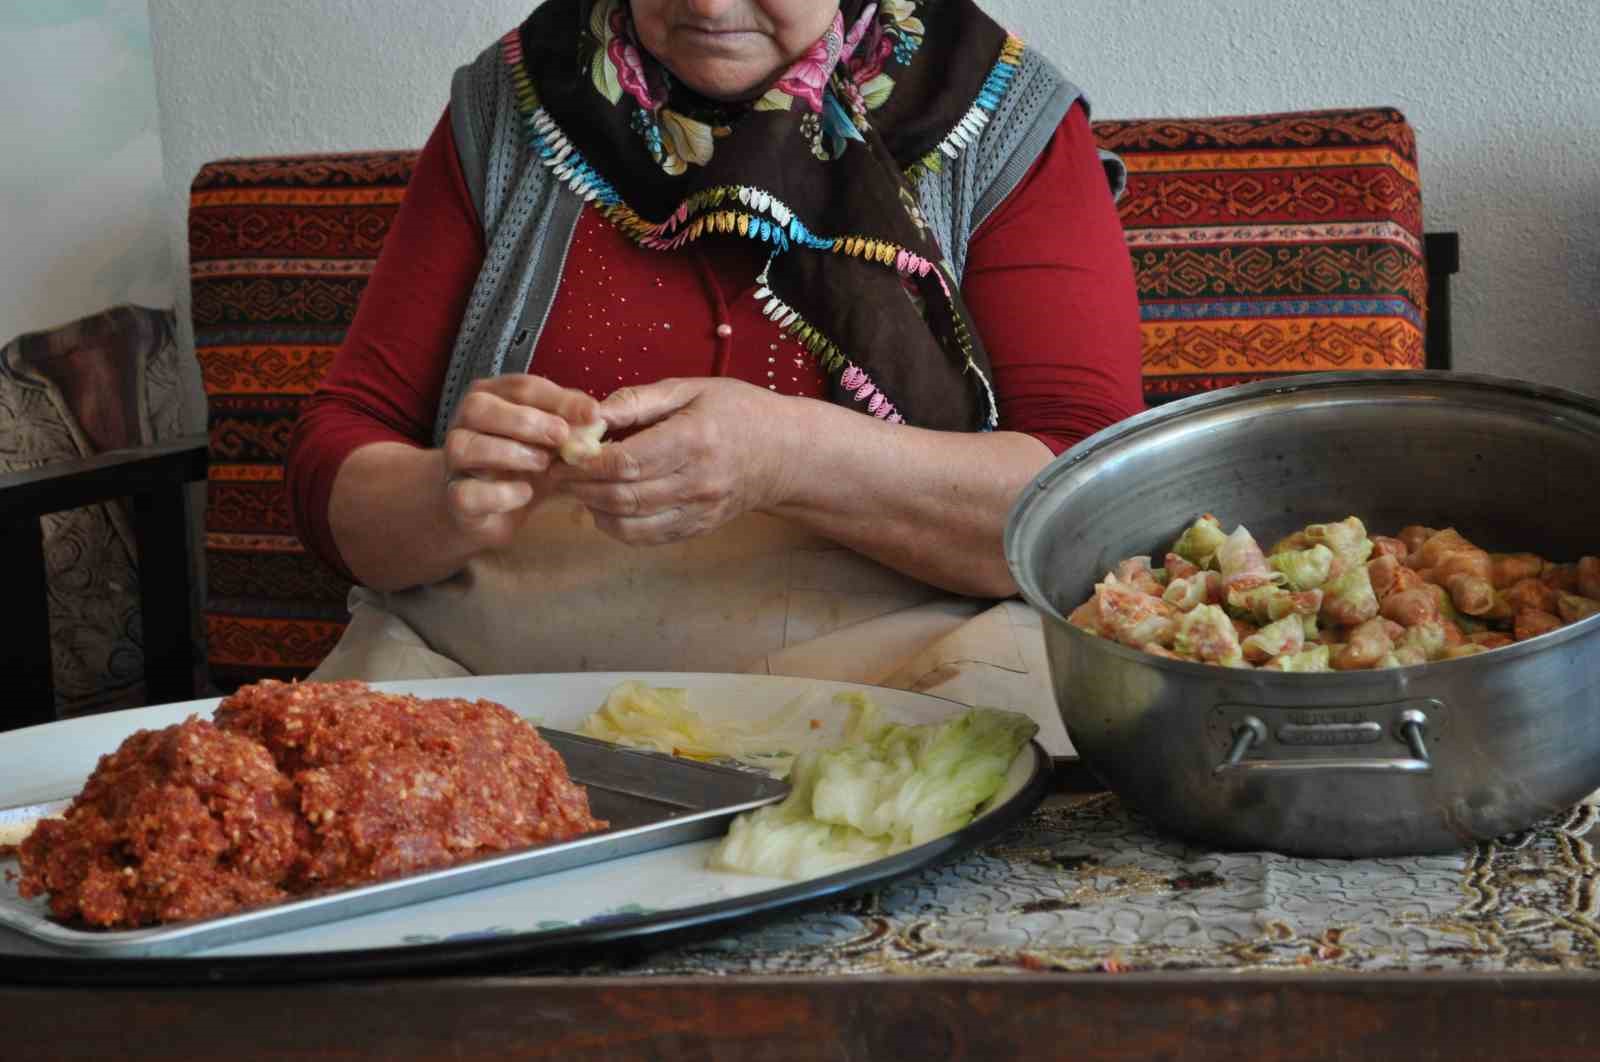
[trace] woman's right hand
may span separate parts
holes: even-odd
[[[573,427],[601,420],[598,401],[583,391],[563,388],[540,376],[516,373],[475,381],[459,405],[443,444],[446,506],[452,523],[487,549],[507,544],[530,512],[552,492],[556,484],[549,472]]]

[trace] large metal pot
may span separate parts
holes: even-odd
[[[1574,393],[1489,376],[1420,372],[1389,375],[1335,373],[1237,387],[1155,408],[1085,440],[1043,470],[1012,508],[1004,540],[1010,566],[1025,598],[1041,611],[1056,701],[1076,750],[1108,787],[1161,825],[1199,842],[1324,857],[1439,852],[1529,826],[1600,788],[1600,616],[1475,657],[1380,671],[1307,674],[1232,669],[1158,658],[1084,633],[1063,620],[1122,557],[1162,554],[1197,514],[1215,512],[1228,531],[1241,522],[1264,544],[1307,524],[1360,516],[1374,532],[1393,533],[1407,523],[1453,528],[1489,550],[1531,550],[1560,561],[1600,552],[1600,403]]]

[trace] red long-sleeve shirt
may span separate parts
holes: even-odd
[[[1032,433],[1055,453],[1142,408],[1137,303],[1131,264],[1082,105],[1073,107],[1023,180],[970,238],[962,295],[991,359],[1001,429]],[[328,522],[329,499],[339,467],[356,448],[383,440],[428,447],[455,336],[485,253],[484,235],[464,180],[447,111],[424,148],[350,329],[326,377],[300,414],[287,461],[288,488],[299,535],[311,550],[347,574]],[[587,207],[581,215],[561,283],[530,370],[601,399],[619,386],[671,377],[732,376],[790,395],[825,396],[825,376],[813,358],[761,314],[762,303],[752,297],[765,252],[747,241],[704,241],[674,253],[643,250]]]

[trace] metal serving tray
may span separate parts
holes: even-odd
[[[380,911],[720,835],[733,815],[782,799],[789,792],[787,784],[755,772],[635,750],[564,732],[540,728],[540,733],[563,758],[573,779],[587,787],[593,814],[611,823],[608,829],[571,840],[502,853],[440,869],[239,912],[217,918],[124,931],[77,930],[49,918],[45,899],[23,900],[3,871],[14,868],[15,858],[0,861],[0,925],[69,954],[110,957],[170,956]],[[71,800],[0,809],[0,825],[60,814]]]

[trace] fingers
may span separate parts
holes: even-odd
[[[501,392],[510,388],[496,389],[486,383],[474,386],[462,400],[451,427],[515,440],[534,446],[550,448],[559,447],[569,435],[569,423],[554,406],[563,408],[577,405],[552,394],[552,409],[509,398]],[[592,411],[597,405],[589,396],[583,395]]]
[[[687,381],[670,394],[644,396],[655,387],[623,389],[645,397],[621,399],[616,407],[610,404],[623,391],[616,392],[601,405],[608,427],[623,428],[620,419],[645,412],[648,427],[604,446],[598,454],[579,463],[574,470],[578,479],[627,482],[650,481],[674,475],[717,454],[727,440],[723,424],[699,406],[688,408],[697,393],[692,381]]]
[[[476,381],[470,389],[468,399],[474,394],[487,394],[513,405],[527,407],[553,414],[569,424],[588,423],[600,418],[600,403],[584,391],[562,387],[543,377],[524,373],[513,373]]]
[[[688,510],[673,508],[642,517],[624,517],[594,512],[593,517],[596,529],[625,544],[637,546],[658,545],[682,540],[698,534],[707,528],[708,521],[694,520]]]
[[[689,497],[684,484],[676,477],[666,477],[645,482],[620,482],[613,480],[570,480],[566,486],[567,491],[594,514],[622,517],[648,516],[689,503],[707,501],[708,497]]]
[[[514,512],[532,501],[534,492],[532,484],[520,479],[495,479],[466,475],[451,478],[447,483],[446,488],[451,515],[464,527],[470,528],[491,518]]]
[[[584,392],[563,388],[543,378],[524,374],[514,374],[477,381],[462,401],[445,441],[446,460],[451,473],[501,474],[545,472],[551,465],[552,453],[571,437],[571,425],[591,423],[599,419],[599,403]]]
[[[680,410],[694,400],[701,390],[693,380],[667,379],[655,383],[619,388],[598,405],[598,412],[613,430],[641,428],[658,422]]]
[[[456,427],[448,432],[445,443],[446,463],[453,473],[490,473],[543,472],[552,464],[550,452],[512,439]]]

